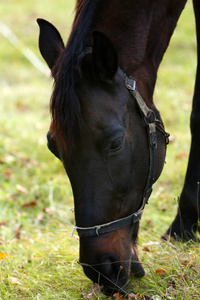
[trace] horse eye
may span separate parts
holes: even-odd
[[[114,152],[120,150],[124,144],[124,137],[122,137],[120,138],[115,140],[111,143],[110,147],[109,151],[110,149],[110,152]]]

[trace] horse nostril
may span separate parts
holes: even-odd
[[[101,256],[101,263],[98,269],[100,273],[100,282],[103,286],[103,290],[102,290],[106,295],[110,295],[114,293],[115,292],[119,292],[123,294],[126,293],[123,288],[128,278],[127,273],[121,262],[119,260],[114,254],[110,253],[106,253]]]
[[[106,258],[102,258],[101,261],[102,263],[101,268],[103,272],[103,273],[108,275],[112,273],[112,266],[113,268],[112,264],[113,262],[110,257],[104,257]]]
[[[110,253],[107,253],[102,255],[100,261],[101,261],[100,268],[100,272],[102,272],[105,276],[109,276],[109,278],[112,274],[116,276],[123,268],[120,263],[116,256],[115,255]]]

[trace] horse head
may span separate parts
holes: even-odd
[[[85,273],[91,280],[104,286],[107,293],[120,289],[124,286],[131,272],[137,277],[144,276],[144,270],[139,258],[136,244],[140,218],[145,204],[148,199],[147,193],[162,171],[165,158],[166,146],[166,137],[159,113],[153,104],[147,107],[138,91],[130,86],[130,80],[135,86],[135,80],[125,74],[119,67],[117,50],[111,40],[101,32],[93,32],[89,40],[82,49],[80,53],[76,53],[76,60],[69,61],[66,49],[59,33],[54,26],[46,21],[39,19],[40,31],[40,38],[39,45],[41,53],[51,70],[54,81],[54,90],[51,101],[52,121],[47,137],[49,149],[61,160],[70,180],[74,196],[76,228],[80,237],[80,263],[83,267]],[[152,132],[156,141],[153,146]],[[143,101],[140,107],[138,101]],[[142,111],[147,109],[147,115]]]

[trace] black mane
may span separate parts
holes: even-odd
[[[81,79],[80,64],[80,58],[88,42],[89,34],[93,29],[93,25],[99,6],[99,0],[78,0],[76,6],[76,12],[72,30],[65,49],[59,59],[52,72],[52,74],[55,80],[53,93],[51,99],[51,111],[53,124],[52,131],[56,139],[58,146],[62,144],[62,145],[67,138],[67,148],[69,148],[69,144],[73,138],[74,127],[77,126],[80,114],[80,103],[76,91],[77,82]]]

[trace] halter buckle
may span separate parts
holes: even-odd
[[[126,88],[132,91],[135,91],[136,87],[136,79],[132,76],[126,76],[125,80],[125,84]]]

